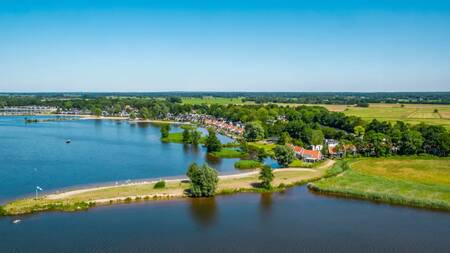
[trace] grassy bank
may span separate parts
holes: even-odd
[[[254,160],[238,160],[234,165],[235,168],[240,169],[249,169],[260,168],[263,164],[261,162]]]
[[[337,177],[331,177],[309,184],[309,188],[314,191],[323,193],[371,200],[381,202],[450,211],[450,158],[432,158],[409,157],[405,158],[373,158],[361,159],[349,162],[349,168]]]
[[[74,211],[85,210],[96,205],[103,204],[101,205],[109,204],[158,199],[177,198],[181,198],[186,197],[185,192],[189,186],[188,182],[180,180],[167,180],[164,188],[155,188],[156,182],[152,182],[114,186],[75,190],[70,192],[44,196],[36,200],[32,198],[21,199],[9,203],[2,208],[5,215],[15,215],[45,211]],[[278,191],[290,186],[308,182],[312,180],[316,180],[326,174],[327,165],[313,170],[309,169],[302,170],[288,169],[280,169],[274,171],[273,191]],[[217,194],[227,194],[239,192],[257,192],[266,191],[258,187],[258,171],[243,174],[220,176],[217,188]]]
[[[210,155],[221,158],[242,158],[246,156],[247,154],[239,150],[235,149],[226,148],[222,148],[221,151],[215,152],[210,153]]]
[[[161,138],[161,141],[167,143],[178,143],[183,144],[183,133],[181,132],[175,132],[173,133],[169,133],[169,136],[167,137]],[[199,142],[200,144],[204,144],[206,139],[204,136],[200,138]]]

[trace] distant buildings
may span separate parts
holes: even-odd
[[[45,114],[49,114],[54,113],[58,110],[57,109],[56,107],[44,106],[5,106],[7,107],[0,108],[0,115],[30,115]]]

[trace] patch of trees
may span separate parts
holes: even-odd
[[[189,196],[194,197],[210,197],[215,195],[215,193],[218,181],[218,172],[214,169],[205,164],[202,166],[200,166],[195,163],[190,165],[186,174],[190,180],[190,187],[188,192]]]

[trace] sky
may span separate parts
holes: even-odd
[[[205,91],[293,91],[297,92],[344,91],[358,92],[393,91],[450,91],[450,1],[419,0],[314,0],[310,1],[260,0],[195,1],[109,0],[0,0],[0,92],[100,92]]]

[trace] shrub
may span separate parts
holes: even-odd
[[[162,181],[158,181],[157,184],[156,182],[153,188],[156,189],[158,189],[165,188],[166,184],[167,183],[163,180],[160,180]]]
[[[3,206],[0,206],[0,216],[2,216],[6,215],[6,212]]]

